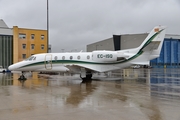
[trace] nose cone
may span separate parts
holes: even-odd
[[[11,65],[7,68],[11,71],[12,71],[16,69],[15,65]]]
[[[26,61],[20,61],[22,62],[18,62],[9,66],[8,69],[11,71],[22,71],[23,69],[21,67],[28,64],[27,63]]]
[[[23,62],[20,62],[13,64],[8,67],[9,70],[12,71],[19,71],[17,70],[21,67],[21,63]]]

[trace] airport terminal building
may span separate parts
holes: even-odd
[[[0,66],[2,66],[7,69],[9,65],[23,60],[29,57],[34,54],[41,53],[47,53],[47,43],[48,45],[47,38],[47,30],[34,29],[24,28],[18,28],[18,26],[13,26],[13,28],[9,28],[6,24],[1,18],[0,21]]]
[[[180,67],[180,35],[178,35],[166,34],[162,49],[160,55],[160,57],[150,61],[150,65],[153,67],[162,68],[175,68]],[[143,41],[146,37],[147,37],[148,33],[144,33],[140,34],[133,34],[117,35],[113,35],[113,37],[108,39],[103,40],[98,42],[87,45],[87,52],[90,52],[96,50],[113,50],[113,51],[126,49],[138,47]]]

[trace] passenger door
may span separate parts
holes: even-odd
[[[45,57],[45,62],[44,60],[45,66],[46,71],[47,70],[51,70],[52,68],[52,55],[50,54],[46,54]]]

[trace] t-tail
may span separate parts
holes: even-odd
[[[153,28],[153,29],[142,43],[139,47],[129,50],[131,51],[128,52],[135,53],[133,60],[132,59],[131,63],[134,64],[149,65],[149,61],[153,59],[158,58],[160,55],[161,50],[165,36],[166,27],[164,26],[157,26]]]

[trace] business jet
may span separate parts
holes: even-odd
[[[89,52],[66,53],[50,53],[36,54],[22,61],[9,66],[8,70],[13,71],[22,71],[22,76],[21,74],[20,78],[24,78],[23,73],[31,71],[32,72],[67,72],[78,73],[83,80],[87,80],[92,78],[92,74],[98,72],[106,72],[114,70],[122,69],[132,65],[149,65],[149,61],[151,60],[159,57],[162,46],[164,40],[166,28],[165,26],[157,26],[153,28],[153,29],[145,39],[139,47],[130,49],[115,51],[111,51],[101,50]],[[133,40],[132,43],[133,45]]]

